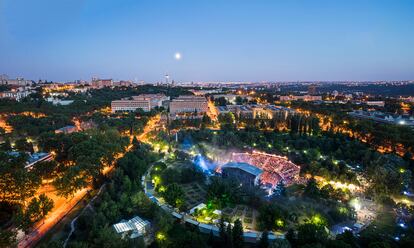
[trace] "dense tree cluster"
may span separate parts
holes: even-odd
[[[142,240],[129,241],[128,239],[123,239],[113,231],[110,225],[118,222],[124,219],[129,219],[137,215],[144,218],[158,220],[155,225],[171,225],[170,220],[165,224],[161,224],[161,219],[168,218],[164,216],[162,211],[152,202],[148,198],[142,190],[141,185],[141,177],[148,168],[151,163],[158,159],[156,154],[150,153],[147,146],[139,145],[134,149],[128,153],[115,164],[116,169],[107,181],[105,189],[97,202],[93,206],[93,211],[86,211],[78,220],[76,226],[76,230],[69,243],[68,247],[90,246],[95,247],[144,247]],[[164,229],[164,226],[159,227]]]
[[[384,147],[400,154],[408,153],[408,157],[411,158],[414,153],[414,133],[410,127],[398,125],[379,123],[369,120],[359,119],[353,118],[347,114],[355,108],[361,108],[359,107],[355,107],[349,104],[348,105],[336,104],[318,104],[318,105],[307,102],[295,102],[292,106],[307,110],[313,113],[321,114],[322,116],[321,122],[327,131],[335,133],[344,133],[352,137],[363,141],[369,144],[376,149]]]
[[[122,152],[128,144],[128,138],[122,136],[115,130],[109,129],[107,130],[91,130],[87,132],[79,133],[74,133],[67,135],[62,134],[46,133],[41,136],[39,140],[39,144],[44,151],[53,152],[57,153],[56,161],[59,162],[57,171],[59,171],[58,176],[54,181],[54,185],[61,194],[66,196],[72,194],[78,190],[83,188],[92,182],[98,180],[101,173],[105,166],[111,166],[117,154]]]

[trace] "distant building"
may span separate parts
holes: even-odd
[[[308,101],[320,101],[322,100],[322,96],[308,95],[289,95],[285,96],[280,96],[280,101],[295,101],[299,100]]]
[[[229,103],[234,104],[236,104],[236,100],[238,96],[239,97],[242,99],[249,100],[249,101],[253,99],[253,97],[246,95],[228,94],[216,94],[211,96],[215,98],[213,99],[217,99],[222,97],[226,99]]]
[[[24,90],[22,91],[15,91],[13,90],[11,91],[0,92],[0,98],[12,99],[18,101],[22,100],[21,99],[26,97],[32,93],[29,91]]]
[[[225,106],[217,106],[216,109],[217,113],[220,114],[232,113],[236,116],[247,118],[253,118],[253,107],[252,107],[249,105],[229,105]]]
[[[55,131],[56,134],[60,133],[67,134],[73,133],[78,131],[78,128],[75,126],[70,125],[68,126],[67,126],[60,128],[56,130]]]
[[[351,116],[356,118],[374,120],[372,121],[383,123],[393,124],[398,125],[402,125],[414,127],[414,119],[411,115],[410,117],[405,117],[400,115],[396,116],[397,115],[388,114],[376,111],[368,111],[356,110],[352,112],[347,113]]]
[[[113,86],[113,80],[111,79],[104,79],[92,78],[92,80],[91,84],[92,88],[96,88],[101,89],[99,88],[109,87]]]
[[[374,106],[383,107],[385,106],[385,102],[383,101],[365,101],[364,103],[368,105],[369,106]]]
[[[313,84],[312,84],[308,86],[308,93],[309,95],[313,95],[317,94],[317,85]]]
[[[58,98],[49,97],[51,98],[47,98],[47,101],[52,103],[54,105],[59,105],[64,106],[72,104],[75,101],[73,100],[62,100]]]
[[[236,180],[245,185],[252,186],[261,184],[260,183],[260,177],[263,172],[263,170],[250,164],[242,162],[231,162],[224,164],[221,168],[222,178],[231,178]]]
[[[179,96],[178,98],[174,99],[170,102],[170,114],[173,115],[183,113],[189,113],[196,112],[200,114],[208,111],[208,103],[206,98],[202,96],[196,96],[190,95],[192,96]]]
[[[134,84],[130,81],[124,81],[120,80],[122,81],[113,82],[113,86],[124,87],[128,87],[133,85]]]
[[[287,113],[294,113],[295,111],[289,108],[280,106],[270,105],[228,105],[226,106],[216,106],[216,110],[218,114],[223,114],[231,112],[236,116],[247,118],[264,118],[271,119],[275,116],[280,115],[287,117]]]
[[[253,118],[264,118],[271,119],[276,116],[282,116],[285,118],[287,118],[288,113],[294,113],[295,111],[289,108],[280,106],[270,105],[266,105],[260,106],[262,105],[256,105],[253,109]]]
[[[193,89],[191,90],[190,90],[194,95],[199,96],[203,96],[209,94],[219,93],[222,91],[219,89],[203,90],[199,90]]]
[[[111,102],[111,109],[112,113],[114,113],[120,111],[128,111],[132,112],[138,110],[136,109],[141,109],[146,112],[148,112],[152,109],[156,107],[162,107],[164,101],[168,101],[170,97],[168,97],[163,94],[144,94],[137,96],[133,96],[130,98],[125,98],[120,100],[116,100]]]
[[[30,86],[34,83],[33,82],[32,80],[25,80],[25,79],[20,77],[15,79],[8,79],[8,78],[6,75],[0,82],[1,84],[5,84],[15,86]]]
[[[143,219],[137,216],[127,221],[122,221],[119,223],[113,225],[114,230],[124,238],[126,237],[132,239],[140,237],[146,235],[150,230],[150,222]]]

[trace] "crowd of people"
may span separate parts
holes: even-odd
[[[299,179],[300,167],[290,161],[285,157],[265,153],[256,151],[251,152],[253,153],[232,153],[232,161],[237,162],[244,162],[255,166],[263,170],[261,177],[262,184],[270,184],[274,187],[282,180],[287,186]]]

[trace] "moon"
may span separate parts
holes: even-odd
[[[176,52],[174,56],[176,60],[180,60],[182,56],[181,53],[177,52]]]

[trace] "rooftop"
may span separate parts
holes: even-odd
[[[262,174],[263,170],[250,164],[242,162],[230,162],[223,165],[222,168],[235,168],[240,169],[248,173],[258,176],[261,174]]]
[[[123,221],[119,223],[113,225],[114,228],[117,233],[121,233],[129,231],[135,231],[139,233],[139,234],[143,234],[145,231],[146,226],[150,224],[148,221],[144,220],[137,216],[127,221]]]

